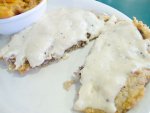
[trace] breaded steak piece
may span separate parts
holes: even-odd
[[[109,20],[104,29],[100,35],[96,40],[91,51],[90,52],[85,61],[84,66],[80,71],[81,79],[80,78],[81,85],[78,98],[74,106],[75,110],[84,112],[85,113],[125,113],[136,105],[139,101],[144,95],[146,86],[150,80],[150,71],[149,67],[150,61],[149,46],[150,42],[148,38],[150,35],[149,28],[145,25],[134,18],[133,22],[134,24],[124,21],[111,21]]]
[[[100,33],[104,25],[104,21],[102,18],[98,18],[98,16],[92,12],[80,9],[59,9],[57,10],[48,12],[45,16],[41,18],[38,23],[35,24],[31,27],[24,30],[19,33],[14,35],[11,40],[5,47],[0,50],[0,57],[4,59],[10,66],[10,69],[19,71],[20,73],[24,73],[31,68],[39,67],[40,66],[44,65],[49,62],[53,62],[60,59],[64,56],[65,53],[67,53],[72,50],[85,46],[89,41],[94,39],[99,36]]]

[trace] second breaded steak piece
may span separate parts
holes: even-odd
[[[150,74],[149,67],[150,69],[150,54],[148,53],[150,41],[147,39],[144,40],[142,36],[136,27],[131,22],[123,21],[118,21],[113,18],[108,21],[106,26],[100,35],[95,42],[92,49],[86,59],[84,66],[84,68],[80,71],[81,75],[81,86],[79,92],[79,96],[74,106],[75,110],[82,111],[86,113],[126,113],[130,109],[143,97],[144,93],[145,87],[149,80]]]

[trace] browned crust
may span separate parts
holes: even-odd
[[[20,67],[19,68],[18,70],[20,74],[24,74],[26,72],[31,68],[29,64],[30,63],[26,63],[24,64]]]
[[[65,51],[65,53],[68,53],[73,51],[79,48],[81,48],[85,46],[86,44],[87,46],[87,42],[85,41],[80,41],[75,45],[74,45],[70,48]]]
[[[87,113],[106,113],[104,111],[97,109],[90,108],[87,108],[82,112]]]
[[[117,109],[117,112],[115,113],[125,113],[130,109],[134,107],[144,95],[145,91],[145,87],[147,83],[148,83],[150,79],[147,78],[147,76],[150,76],[150,70],[141,70],[143,71],[138,71],[135,73],[131,75],[130,76],[127,81],[126,84],[126,86],[122,88],[118,95],[117,96],[115,100],[116,105]]]
[[[133,21],[134,25],[135,25],[142,35],[144,39],[149,39],[150,37],[150,30],[148,26],[141,21],[138,21],[134,16]]]
[[[75,81],[74,80],[71,80],[64,82],[63,87],[66,91],[70,91],[69,90],[74,83],[75,85]]]

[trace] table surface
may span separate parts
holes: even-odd
[[[111,6],[117,9],[131,18],[133,18],[134,15],[137,19],[142,21],[149,26],[150,26],[150,0],[97,0]]]

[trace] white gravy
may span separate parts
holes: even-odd
[[[150,46],[150,42],[147,40],[143,40],[141,35],[134,25],[125,21],[120,21],[115,24],[115,20],[113,16],[113,21],[109,21],[106,25],[102,33],[96,41],[94,45],[85,62],[85,66],[84,67],[81,71],[81,85],[82,83],[79,93],[79,97],[75,104],[74,108],[77,110],[81,110],[81,111],[88,107],[92,108],[99,109],[106,111],[108,113],[115,113],[116,109],[115,102],[115,98],[119,92],[122,87],[124,86],[127,79],[129,75],[136,70],[142,68],[150,68],[150,55],[147,50],[148,46]]]
[[[23,31],[13,36],[11,41],[0,51],[0,57],[1,55],[4,59],[8,59],[13,56],[16,58],[15,66],[16,64],[16,69],[19,68],[27,59],[29,62],[31,67],[35,67],[40,65],[47,59],[52,59],[52,57],[57,58],[59,58],[63,56],[66,49],[67,49],[78,43],[78,41],[89,41],[87,38],[87,33],[90,33],[92,38],[99,35],[101,29],[104,25],[104,21],[102,19],[98,19],[96,15],[90,11],[86,11],[77,9],[61,9],[53,11],[50,12],[37,23],[31,27],[26,29]]]

